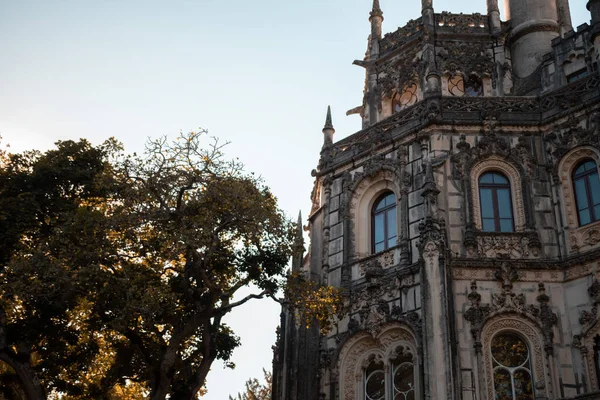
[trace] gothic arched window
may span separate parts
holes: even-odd
[[[382,361],[372,359],[364,371],[364,400],[414,400],[416,397],[415,372],[415,367],[411,351],[403,346],[398,346],[395,352],[396,355],[386,359],[386,364]]]
[[[491,352],[493,363],[493,378],[495,399],[502,400],[534,400],[534,394],[530,354],[529,349],[525,341],[519,336],[513,333],[506,332],[495,335],[491,342]]]
[[[396,245],[397,235],[396,200],[394,192],[386,192],[377,199],[373,206],[371,215],[372,227],[372,249],[373,253],[381,252]]]
[[[507,177],[500,173],[495,172],[487,172],[481,175],[479,179],[479,192],[482,226],[483,232],[514,232],[514,226],[512,206],[511,189],[510,183]]]
[[[461,97],[463,96],[468,97],[478,97],[483,96],[483,84],[482,80],[478,77],[474,75],[465,78],[461,75],[457,74],[448,78],[448,90],[451,95]]]
[[[600,182],[598,174],[598,169],[596,163],[592,160],[588,159],[579,163],[575,169],[572,176],[573,183],[577,208],[577,212],[580,226],[585,225],[600,220]]]

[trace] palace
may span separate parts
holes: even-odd
[[[300,230],[292,267],[314,281],[343,289],[348,313],[337,319],[331,332],[321,336],[318,327],[298,324],[292,309],[284,308],[274,356],[273,400],[389,400],[600,399],[600,76],[598,70],[600,43],[600,0],[588,1],[591,23],[572,28],[568,0],[505,0],[506,21],[501,21],[497,0],[487,0],[487,15],[436,13],[431,0],[422,0],[422,15],[394,32],[382,35],[383,13],[378,0],[374,0],[370,15],[371,33],[365,58],[354,63],[366,70],[363,104],[348,112],[361,114],[363,129],[336,143],[330,111],[323,129],[324,141],[315,177],[309,221],[310,245],[305,254]]]

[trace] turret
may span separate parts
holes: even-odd
[[[369,53],[371,58],[377,58],[379,53],[379,40],[381,40],[382,34],[382,23],[384,19],[382,9],[381,11],[379,0],[374,0],[373,3],[372,10],[370,13],[369,21],[371,24],[371,34],[369,38]]]
[[[511,52],[513,74],[519,78],[524,78],[536,71],[542,61],[543,56],[552,50],[551,41],[559,35],[560,30],[558,5],[560,4],[562,10],[560,14],[563,19],[568,12],[568,0],[505,0],[506,16],[511,22],[511,31],[508,38]],[[570,16],[568,24],[570,26]],[[567,11],[564,11],[565,6]]]

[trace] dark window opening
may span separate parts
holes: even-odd
[[[392,247],[396,244],[397,236],[396,199],[394,193],[390,192],[387,192],[379,197],[375,203],[372,210],[372,249],[373,253],[380,252]]]
[[[479,179],[479,187],[480,203],[482,223],[482,230],[485,232],[514,232],[514,226],[510,182],[505,176],[497,172],[489,172],[482,175]]]
[[[598,174],[598,169],[596,163],[592,160],[585,160],[578,165],[573,173],[572,177],[575,196],[577,208],[577,212],[580,226],[587,225],[600,219],[600,180]]]
[[[567,78],[567,82],[570,83],[574,82],[583,78],[587,76],[589,74],[588,73],[587,69],[582,69],[580,70],[568,75]]]

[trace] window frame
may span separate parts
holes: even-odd
[[[596,215],[594,209],[597,204],[593,203],[592,193],[590,183],[590,176],[596,174],[600,183],[600,175],[596,161],[590,158],[586,158],[579,161],[575,166],[571,175],[572,188],[575,201],[575,210],[577,214],[577,218],[578,226],[581,227],[589,225],[594,223],[600,221],[600,215]],[[589,212],[590,214],[590,221],[586,223],[581,223],[581,215],[579,205],[580,199],[577,193],[576,184],[579,180],[583,180],[585,188],[585,194]],[[582,173],[576,174],[576,171],[582,166],[590,162],[597,168],[589,170],[584,170]]]
[[[395,217],[396,231],[395,239],[398,239],[398,225],[397,221],[398,217],[398,200],[395,193],[389,189],[377,196],[371,208],[370,222],[371,230],[371,254],[376,254],[387,250],[395,246],[389,246],[388,242],[392,237],[388,237],[388,212],[395,208],[396,219]],[[377,251],[376,248],[377,244],[375,240],[375,232],[376,230],[375,217],[380,214],[384,215],[383,221],[384,225],[384,249]],[[379,204],[386,199],[389,195],[393,195],[394,199],[394,204],[386,206],[380,210],[376,210]]]
[[[495,396],[497,395],[495,375],[498,369],[509,373],[511,385],[511,391],[513,400],[516,398],[515,387],[516,389],[516,381],[515,374],[521,370],[526,371],[529,376],[533,399],[536,396],[535,383],[532,358],[532,353],[528,341],[521,334],[511,331],[502,331],[500,332],[496,332],[491,338],[489,351],[492,359],[492,380],[493,392]],[[514,336],[525,345],[527,352],[527,358],[523,363],[517,366],[510,366],[502,364],[495,356],[492,347],[495,339],[501,335],[508,336]]]
[[[513,233],[516,231],[512,189],[510,178],[500,171],[496,170],[487,170],[480,174],[477,180],[477,184],[479,199],[479,203],[481,223],[481,229],[483,232],[494,233]],[[501,226],[501,220],[505,220],[508,218],[501,218],[498,197],[498,190],[502,190],[504,189],[508,189],[509,202],[511,217],[511,231],[502,231]],[[484,221],[490,218],[484,218],[484,206],[483,202],[482,189],[490,189],[492,192],[492,206],[494,225],[494,231],[486,231],[484,228],[485,224]],[[490,174],[495,174],[499,175],[505,179],[507,183],[498,184],[494,183],[482,183],[481,181],[483,177]]]

